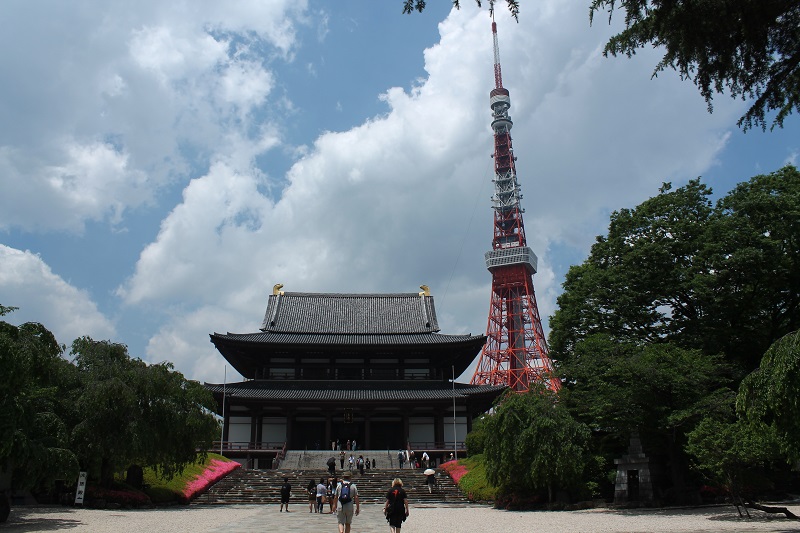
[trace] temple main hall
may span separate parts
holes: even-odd
[[[204,384],[213,394],[224,421],[221,447],[230,458],[247,459],[248,467],[268,468],[277,449],[313,450],[328,449],[338,440],[341,445],[356,440],[359,449],[374,450],[412,449],[438,455],[462,448],[474,417],[488,410],[506,385],[474,385],[454,382],[475,359],[487,339],[484,335],[450,335],[440,333],[433,298],[425,285],[419,293],[359,294],[283,292],[277,284],[269,298],[261,329],[253,333],[214,333],[209,337],[221,354],[245,379],[234,383]]]

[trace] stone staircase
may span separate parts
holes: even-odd
[[[285,470],[302,470],[327,469],[327,460],[332,456],[336,461],[336,466],[337,472],[340,472],[340,456],[338,451],[322,450],[305,451],[301,450],[288,450],[285,457],[281,462],[279,468]],[[371,461],[375,460],[377,468],[393,470],[400,468],[397,459],[397,452],[384,450],[379,451],[367,450],[368,451],[346,452],[346,458],[352,453],[356,459],[360,454]],[[345,469],[348,466],[347,459],[345,459]]]
[[[240,504],[244,503],[263,504],[280,502],[280,487],[287,476],[292,487],[291,504],[306,506],[308,502],[305,488],[312,479],[318,482],[322,478],[327,479],[329,474],[324,464],[331,452],[320,454],[316,452],[288,452],[280,468],[273,470],[251,470],[242,468],[235,470],[193,501],[197,504]],[[375,454],[377,468],[366,471],[362,477],[356,470],[352,475],[352,480],[357,486],[361,503],[383,502],[394,477],[403,479],[404,487],[412,504],[451,503],[463,503],[468,501],[444,470],[436,469],[439,487],[429,494],[425,475],[419,470],[388,468],[380,468],[381,458]],[[337,459],[336,478],[341,478],[342,473]],[[304,466],[310,463],[317,463],[313,469]],[[388,460],[384,454],[383,461],[388,467]],[[323,467],[317,466],[321,459]]]

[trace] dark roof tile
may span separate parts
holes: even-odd
[[[261,329],[266,332],[279,333],[369,334],[411,334],[437,332],[439,329],[432,296],[426,296],[415,293],[373,294],[342,294],[285,292],[277,295],[270,295],[267,308]]]
[[[505,389],[506,385],[472,385],[457,383],[454,390],[450,384],[439,382],[420,382],[414,383],[346,381],[329,382],[301,381],[274,382],[268,381],[249,381],[224,385],[206,383],[205,387],[213,393],[222,395],[223,387],[227,396],[245,400],[284,401],[430,401],[452,399],[454,394],[460,399],[474,397],[478,398],[495,397]]]

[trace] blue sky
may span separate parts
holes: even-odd
[[[80,2],[11,1],[0,3],[0,62],[5,80],[0,86],[0,303],[21,308],[5,320],[42,322],[66,345],[81,334],[128,344],[131,354],[151,362],[169,360],[190,379],[221,382],[225,362],[208,341],[209,332],[252,332],[259,327],[272,285],[282,283],[287,291],[354,292],[413,292],[421,283],[431,286],[444,333],[482,333],[486,328],[491,280],[482,258],[491,243],[491,132],[488,94],[493,85],[490,17],[470,1],[451,13],[449,2],[430,2],[425,14],[401,15],[402,1],[351,0],[338,2],[261,0],[248,2]],[[601,16],[589,27],[588,3],[547,0],[524,6],[517,24],[500,5],[497,16],[504,84],[511,94],[514,143],[529,243],[540,259],[534,283],[545,327],[568,266],[583,261],[595,236],[605,232],[610,212],[654,196],[664,180],[678,186],[699,175],[720,195],[737,183],[796,161],[800,148],[798,118],[790,115],[783,130],[741,132],[735,125],[748,103],[719,96],[710,115],[696,88],[670,71],[650,79],[659,54],[648,48],[632,58],[602,58],[602,45],[619,25],[608,26]]]

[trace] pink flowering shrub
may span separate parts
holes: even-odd
[[[204,492],[209,487],[232,471],[241,466],[237,461],[222,461],[218,459],[212,459],[207,468],[192,481],[187,484],[183,491],[182,496],[187,501]]]
[[[101,500],[107,503],[116,503],[126,507],[137,507],[149,505],[151,503],[149,498],[146,494],[137,491],[116,489],[108,489],[91,485],[87,487],[86,494],[87,503],[94,504]]]
[[[440,467],[446,471],[451,477],[456,484],[458,484],[461,478],[469,472],[466,466],[459,464],[457,460],[453,460],[442,464]]]

